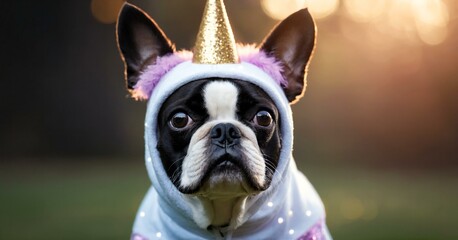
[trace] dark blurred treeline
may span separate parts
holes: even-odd
[[[348,22],[341,14],[318,21],[319,35],[318,44],[309,75],[308,90],[301,102],[294,106],[296,125],[296,158],[303,162],[331,164],[364,164],[395,167],[456,167],[458,156],[458,36],[456,19],[451,22],[449,36],[445,42],[436,46],[401,45],[390,48],[377,48],[373,43],[346,36],[342,33],[341,25],[351,26],[356,32],[365,30],[359,25]],[[115,24],[102,24],[93,17],[90,8],[91,1],[44,1],[22,0],[0,2],[0,53],[0,65],[3,89],[0,104],[0,157],[2,161],[25,159],[52,159],[139,158],[143,155],[143,121],[145,104],[128,99],[123,80],[123,66],[116,48]],[[131,1],[149,12],[179,48],[191,48],[199,24],[204,1],[151,1]],[[246,43],[260,42],[276,22],[263,13],[258,1],[235,0],[226,2],[237,40]],[[456,14],[456,6],[451,9]]]

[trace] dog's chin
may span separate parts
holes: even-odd
[[[246,195],[254,194],[256,191],[254,187],[249,182],[240,168],[233,163],[229,161],[225,161],[211,169],[210,169],[207,177],[203,180],[200,188],[195,194],[201,196],[211,199],[211,200],[235,197]]]
[[[255,178],[249,169],[245,167],[241,159],[235,159],[227,154],[215,161],[213,165],[209,166],[199,184],[192,188],[180,189],[181,193],[206,197],[210,199],[228,198],[233,197],[249,195],[253,195],[262,191],[265,190],[265,186],[262,186],[256,182]]]

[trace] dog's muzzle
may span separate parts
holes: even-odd
[[[241,144],[240,143],[241,133],[239,129],[237,127],[230,123],[219,123],[212,128],[210,135],[212,144],[226,150],[226,151],[235,145]]]
[[[219,123],[212,128],[210,132],[210,136],[212,145],[212,155],[213,163],[210,169],[213,169],[214,167],[231,166],[235,165],[241,168],[241,160],[242,156],[240,151],[241,137],[241,133],[239,129],[233,124],[229,123]]]

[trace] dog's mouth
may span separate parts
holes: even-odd
[[[246,160],[239,154],[234,153],[234,151],[227,151],[224,153],[211,160],[202,177],[198,184],[196,186],[183,189],[179,189],[182,193],[196,195],[205,196],[213,198],[218,198],[233,197],[239,195],[248,195],[265,190],[265,186],[261,185],[252,171],[245,165]]]

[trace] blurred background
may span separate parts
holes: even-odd
[[[310,68],[307,91],[301,101],[293,107],[295,122],[295,154],[299,167],[313,183],[325,202],[329,227],[335,239],[458,239],[458,116],[458,2],[450,0],[233,0],[225,2],[237,41],[245,43],[259,43],[275,24],[298,9],[308,6],[318,26],[318,43]],[[136,210],[150,183],[143,165],[143,120],[146,103],[130,100],[123,79],[123,65],[116,47],[115,22],[123,0],[40,1],[22,0],[18,1],[0,1],[0,63],[2,92],[0,98],[0,239],[128,239]],[[205,1],[159,0],[131,1],[141,7],[155,19],[179,49],[193,47]]]

